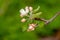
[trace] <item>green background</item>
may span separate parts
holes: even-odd
[[[40,37],[40,35],[44,36],[48,36],[53,34],[53,30],[55,29],[59,29],[60,27],[60,15],[53,21],[49,24],[44,26],[45,27],[40,28],[39,27],[37,31],[29,32],[23,32],[22,33],[21,28],[24,24],[21,24],[20,20],[21,20],[19,11],[20,9],[25,7],[26,6],[32,6],[34,9],[38,7],[38,5],[41,7],[40,10],[42,13],[42,15],[40,17],[42,18],[49,19],[55,14],[60,11],[60,0],[0,0],[0,40],[38,40],[39,36],[38,38],[38,34]]]

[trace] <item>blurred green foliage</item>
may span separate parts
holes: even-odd
[[[41,6],[40,10],[42,13],[41,17],[40,15],[41,18],[50,19],[55,13],[60,11],[60,0],[0,0],[0,40],[38,40],[37,36],[38,37],[36,34],[36,33],[40,35],[42,34],[43,35],[51,35],[53,33],[53,29],[59,29],[60,27],[60,16],[57,17],[54,21],[47,25],[44,25],[44,27],[39,27],[41,28],[38,27],[36,31],[32,32],[22,32],[21,27],[22,29],[22,25],[26,25],[25,26],[27,25],[21,23],[20,20],[21,20],[19,11],[20,9],[25,7],[26,6],[32,6],[34,9],[37,8],[38,5]],[[43,23],[40,23],[41,26],[43,26]]]

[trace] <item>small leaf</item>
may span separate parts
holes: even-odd
[[[32,14],[32,19],[36,18],[37,16],[37,18],[40,17],[41,13],[42,15],[42,12],[38,12],[40,13]]]
[[[36,9],[32,12],[35,13],[40,9],[40,6],[38,6],[37,9]]]

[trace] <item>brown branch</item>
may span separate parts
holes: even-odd
[[[35,18],[35,20],[41,21],[45,22],[45,24],[49,21],[42,18]]]
[[[46,22],[48,20],[46,20],[42,18],[35,18],[35,20],[38,20]]]
[[[60,15],[60,12],[56,13],[53,17],[48,20],[46,20],[42,18],[35,18],[35,20],[39,20],[45,22],[45,24],[47,24],[51,22],[59,15]]]
[[[57,16],[60,15],[60,12],[56,13],[53,17],[48,20],[46,20],[42,18],[35,18],[35,20],[37,20],[45,22],[45,24],[49,24],[51,22],[55,19],[56,19]],[[59,31],[55,34],[57,36],[53,37],[55,38],[51,40],[60,40],[60,30],[57,30]]]
[[[52,22],[60,13],[60,12],[59,12],[55,14],[52,18],[48,20],[48,23]]]

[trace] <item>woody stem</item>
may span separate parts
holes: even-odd
[[[42,18],[35,18],[35,20],[39,20],[45,22],[45,24],[47,24],[53,21],[60,13],[59,11],[58,13],[56,13],[53,17],[48,20],[46,20]]]

